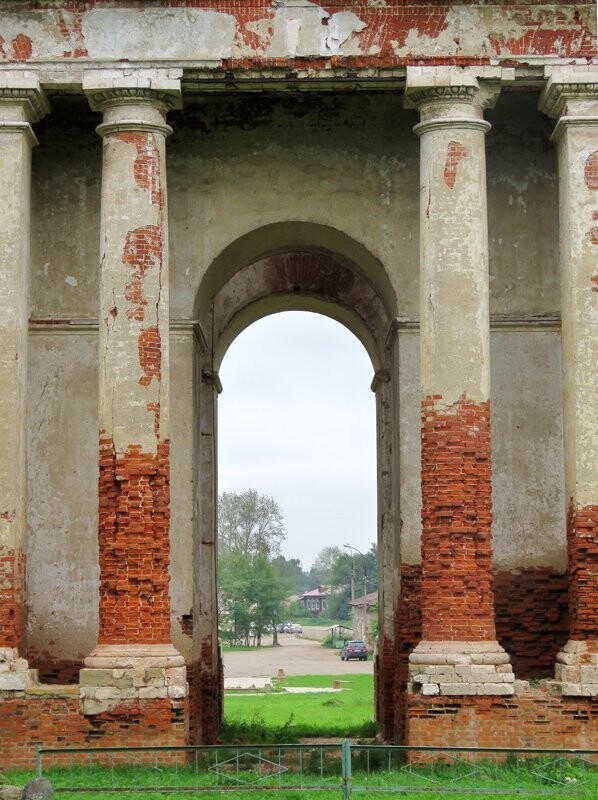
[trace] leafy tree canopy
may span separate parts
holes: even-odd
[[[269,559],[280,554],[281,544],[286,535],[281,509],[275,499],[259,493],[252,488],[240,493],[232,492],[223,492],[218,498],[218,531],[220,552],[240,553],[245,556],[263,556]]]

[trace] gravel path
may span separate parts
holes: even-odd
[[[373,661],[362,662],[358,660],[343,662],[340,658],[340,651],[322,647],[319,641],[304,638],[304,636],[322,637],[322,629],[305,628],[305,635],[279,634],[279,648],[268,647],[272,642],[272,637],[266,637],[262,640],[263,648],[249,651],[228,651],[223,653],[224,671],[224,678],[251,677],[275,677],[281,668],[287,675],[324,674],[371,674],[373,670]]]

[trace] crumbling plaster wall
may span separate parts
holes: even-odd
[[[418,116],[403,110],[400,95],[266,95],[205,96],[187,101],[184,109],[169,116],[175,132],[167,143],[170,228],[171,319],[191,319],[203,278],[215,258],[237,238],[275,222],[302,220],[340,230],[357,240],[387,269],[393,296],[384,298],[402,320],[418,315],[419,144],[411,129]],[[559,332],[527,328],[523,316],[558,313],[557,204],[554,154],[533,94],[503,96],[487,115],[495,127],[487,139],[491,291],[492,313],[517,316],[519,324],[492,333],[495,553],[499,567],[548,565],[561,570],[565,563],[560,395]],[[33,322],[31,334],[29,448],[28,644],[34,652],[50,651],[58,659],[72,659],[91,650],[97,628],[97,340],[94,332],[55,333]],[[98,313],[98,238],[101,144],[93,129],[100,119],[89,111],[83,98],[52,98],[54,113],[37,126],[41,146],[34,152],[33,187],[31,319],[94,320]],[[192,603],[191,558],[193,484],[192,332],[176,329],[171,345],[172,461],[171,595],[174,620],[190,612]],[[398,331],[401,407],[402,558],[407,564],[419,562],[419,350],[417,330]],[[175,644],[188,654],[188,640],[174,624]],[[289,248],[306,244],[289,240]]]

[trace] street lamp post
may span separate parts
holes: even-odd
[[[348,544],[344,544],[344,547],[359,554],[363,560],[363,570],[364,568],[363,577],[363,638],[365,641],[366,635],[367,602],[367,563],[365,555],[358,549]],[[354,599],[354,579],[355,571],[352,560],[351,581],[351,591],[352,603]]]

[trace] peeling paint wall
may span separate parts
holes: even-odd
[[[73,5],[55,0],[35,10],[8,1],[0,27],[0,59],[8,61],[52,61],[74,59],[144,61],[148,59],[163,58],[227,65],[271,59],[342,58],[352,61],[367,58],[382,67],[428,59],[450,59],[451,63],[476,58],[485,63],[513,57],[547,55],[592,55],[593,3],[573,2],[557,6],[532,3],[449,3],[340,2],[318,3],[307,0],[252,0],[248,2],[171,0],[157,7],[119,0],[97,4],[93,0]]]
[[[411,130],[418,115],[402,109],[400,96],[241,96],[206,98],[168,116],[175,132],[166,144],[169,198],[171,319],[192,319],[199,288],[215,259],[235,240],[274,223],[301,221],[322,227],[333,250],[341,232],[374,257],[365,277],[374,278],[376,260],[388,277],[387,306],[403,320],[418,317],[418,140]],[[96,333],[81,334],[76,325],[98,316],[99,193],[101,173],[101,142],[93,130],[101,117],[86,110],[86,100],[54,97],[52,114],[36,128],[41,145],[34,151],[31,294],[32,320],[72,319],[72,332],[53,333],[46,321],[31,335],[32,361],[29,373],[29,648],[65,661],[88,652],[97,629],[97,351]],[[501,570],[522,566],[564,567],[566,555],[562,483],[559,332],[535,331],[533,327],[492,332],[494,519],[494,553]],[[543,315],[558,312],[556,163],[533,94],[505,95],[488,115],[495,127],[487,136],[491,311],[496,315]],[[190,654],[190,638],[182,629],[193,602],[191,559],[193,504],[191,433],[196,425],[191,394],[193,338],[190,329],[171,333],[172,470],[171,587],[174,642],[185,653]],[[419,350],[417,329],[399,330],[398,360],[400,407],[402,558],[407,565],[420,561],[419,426]],[[66,616],[80,620],[66,632],[51,621]],[[67,424],[67,447],[55,420]],[[288,224],[288,248],[298,245]],[[68,553],[77,554],[71,566],[61,563]],[[260,244],[265,255],[270,243],[265,232]],[[532,492],[520,492],[524,482],[534,485]]]

